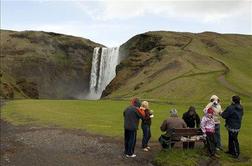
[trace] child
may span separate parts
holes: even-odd
[[[145,116],[144,117],[142,120],[142,124],[141,125],[143,133],[142,146],[143,150],[147,152],[148,150],[149,152],[150,148],[148,145],[149,140],[151,137],[151,132],[150,128],[151,124],[151,118],[155,117],[154,116],[152,113],[154,112],[150,110],[149,109],[149,103],[147,101],[143,101],[141,106],[140,109],[140,110],[144,111]]]
[[[203,117],[201,121],[201,128],[203,132],[205,137],[206,137],[207,146],[208,150],[210,156],[214,157],[218,157],[215,155],[216,151],[216,147],[214,135],[215,129],[215,122],[213,117],[214,111],[211,107],[206,111],[206,113]]]

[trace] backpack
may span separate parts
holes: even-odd
[[[143,120],[145,117],[145,110],[140,108],[138,108],[137,111],[138,113],[141,117]]]
[[[165,149],[169,149],[171,146],[171,137],[166,134],[162,134],[159,138],[158,140],[163,148]]]

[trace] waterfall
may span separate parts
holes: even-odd
[[[102,47],[103,48],[98,47],[94,48],[94,49],[92,61],[92,65],[90,77],[90,91],[89,98],[92,99],[99,99],[101,96],[102,92],[115,76],[117,74],[116,73],[115,69],[119,62],[119,47],[108,48]]]

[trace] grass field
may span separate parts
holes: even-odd
[[[123,137],[123,118],[122,113],[129,103],[128,101],[122,101],[102,100],[98,101],[76,100],[17,100],[8,102],[1,110],[1,118],[6,120],[16,125],[21,125],[28,124],[46,126],[56,126],[66,128],[84,129],[91,133],[100,134],[110,136]],[[245,113],[241,131],[239,135],[241,150],[241,155],[242,161],[238,162],[238,161],[230,158],[223,153],[220,154],[221,158],[220,160],[223,165],[252,165],[252,145],[251,141],[252,131],[252,125],[251,121],[252,117],[252,103],[244,103]],[[184,113],[190,105],[196,106],[197,111],[202,117],[202,110],[206,103],[205,103],[175,103],[171,105],[163,103],[150,103],[155,115],[152,126],[152,136],[151,141],[156,142],[161,133],[159,127],[163,120],[167,118],[169,114],[168,111],[172,108],[176,108],[179,112],[179,117]],[[174,163],[181,165],[195,165],[202,156],[202,150],[184,151],[180,149],[166,152],[161,152],[157,156],[155,160],[158,164],[163,165]],[[227,133],[224,127],[224,122],[222,122],[221,134],[224,147],[226,150],[227,144]],[[230,103],[222,103],[222,107],[224,108]],[[137,137],[141,138],[141,132],[140,130]]]

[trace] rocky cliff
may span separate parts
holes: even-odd
[[[101,45],[87,39],[54,33],[45,32],[29,31],[18,32],[12,31],[1,30],[1,90],[1,98],[48,98],[52,99],[63,98],[83,98],[87,94],[88,90],[93,48]]]

